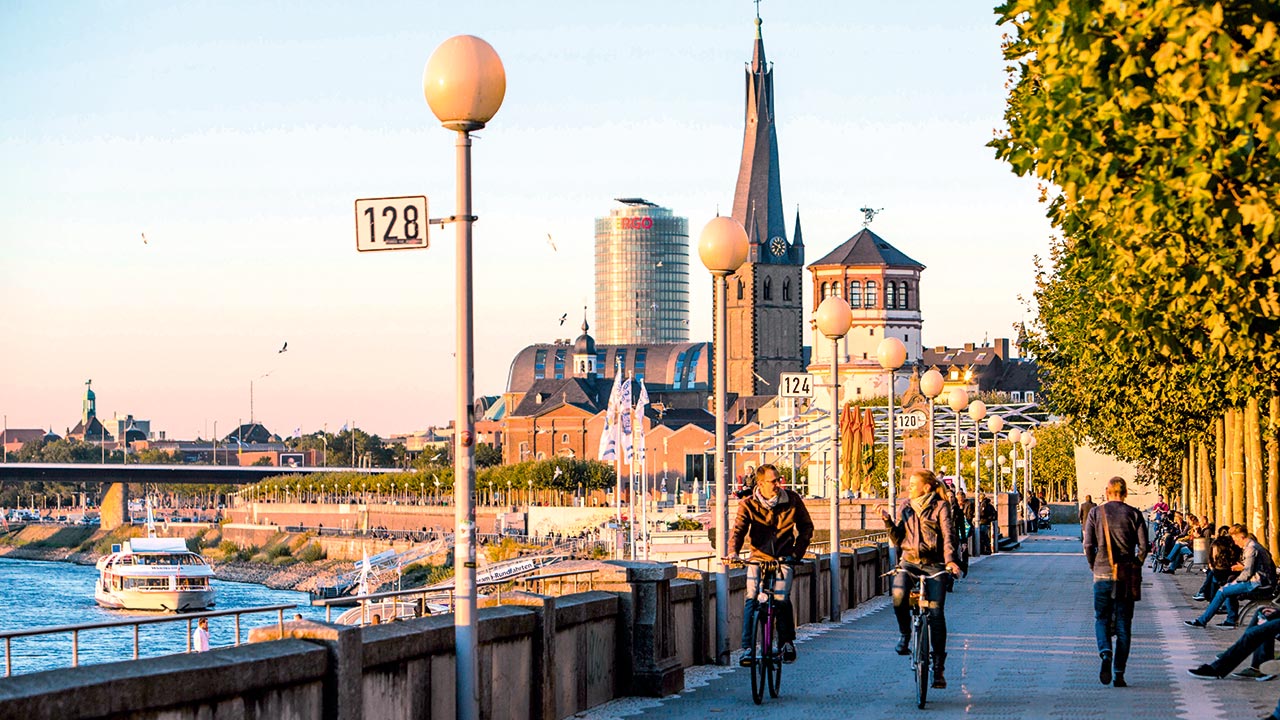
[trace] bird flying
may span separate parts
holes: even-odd
[[[559,320],[559,325],[563,326],[567,319],[567,313],[564,313]]]
[[[278,352],[278,354],[282,353],[287,351],[288,347],[288,345],[287,341],[286,341]]]
[[[553,251],[558,251],[556,244],[554,242],[550,233],[547,233],[547,241]]]
[[[772,385],[757,373],[753,371],[753,375],[754,375],[756,379],[763,383],[767,386]]]
[[[148,244],[147,237],[146,239],[145,233],[141,233],[141,238],[144,244]]]

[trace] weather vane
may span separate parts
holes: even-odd
[[[866,227],[872,222],[877,214],[883,212],[884,208],[877,208],[863,207],[858,209],[864,216],[863,226]]]

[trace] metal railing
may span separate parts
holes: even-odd
[[[377,601],[407,597],[419,598],[424,608],[431,600],[446,601],[451,613],[456,606],[454,589],[413,588],[415,589],[388,591],[357,596],[326,599],[316,602],[326,608],[326,622],[332,622],[332,608],[336,605],[349,605],[353,601],[363,607],[361,625],[367,624],[370,601]],[[556,579],[561,581],[558,589],[563,589],[563,578],[588,575],[588,590],[595,588],[593,575],[600,570],[594,569],[587,570],[569,571],[524,578],[501,579],[476,583],[476,588],[493,587],[500,587],[494,598],[501,604],[501,586],[537,582],[539,589],[545,588],[545,581]],[[573,584],[575,593],[581,581],[575,578]]]
[[[545,581],[554,579],[558,580],[557,585],[557,595],[562,594],[564,583],[564,578],[573,577],[573,592],[578,592],[580,580],[578,578],[582,576],[587,576],[587,590],[594,590],[594,575],[600,570],[594,569],[567,571],[517,579],[516,582],[528,584],[527,587],[537,582],[535,593],[543,594],[546,587]]]
[[[17,638],[66,633],[70,633],[72,637],[72,667],[79,667],[79,634],[85,631],[117,627],[133,626],[133,660],[139,659],[139,627],[145,625],[186,621],[187,653],[192,652],[193,622],[201,618],[219,617],[235,615],[235,646],[241,645],[241,624],[240,619],[242,615],[270,612],[278,612],[278,625],[283,632],[284,610],[296,608],[295,604],[282,604],[241,609],[190,613],[174,616],[143,618],[1,632],[0,637],[4,640],[5,654],[5,678],[12,675],[12,640]]]
[[[697,563],[697,570],[703,570],[702,564],[705,563],[707,567],[707,571],[711,570],[712,563],[717,557],[712,554],[704,555],[678,559],[673,562],[689,567],[691,563]]]

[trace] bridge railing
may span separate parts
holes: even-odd
[[[283,628],[285,610],[296,608],[295,604],[283,604],[230,610],[187,613],[177,616],[137,618],[133,619],[0,632],[0,637],[4,642],[5,664],[5,677],[12,676],[12,640],[20,638],[56,634],[71,633],[72,667],[79,667],[80,633],[93,630],[133,626],[133,660],[139,659],[139,643],[140,626],[165,623],[186,622],[186,652],[192,652],[193,622],[201,618],[223,617],[233,615],[235,620],[235,646],[241,645],[242,637],[240,620],[242,615],[272,612],[278,613],[278,627]]]

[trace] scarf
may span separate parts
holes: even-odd
[[[783,490],[779,488],[771,500],[763,497],[758,488],[753,491],[753,495],[757,502],[767,509],[772,509],[781,502],[783,495]]]
[[[921,516],[924,509],[932,503],[936,494],[935,490],[930,492],[917,498],[910,499],[910,504],[917,516]]]

